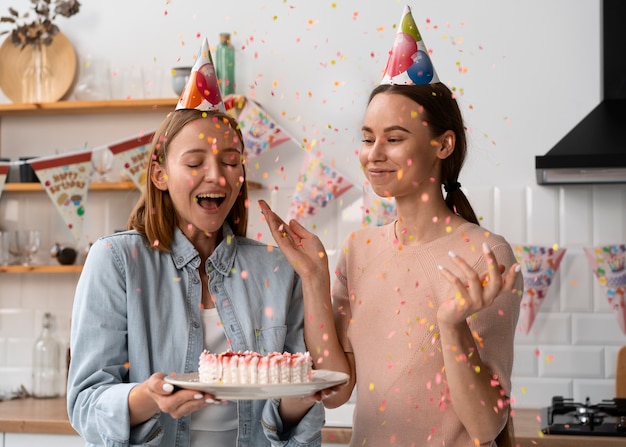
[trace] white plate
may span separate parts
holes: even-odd
[[[348,382],[348,374],[326,370],[313,370],[312,375],[312,381],[307,383],[281,384],[208,384],[199,382],[198,373],[177,374],[173,376],[167,376],[164,380],[173,385],[182,388],[196,390],[212,394],[218,399],[231,400],[263,400],[272,398],[291,397],[297,397],[311,395],[323,389]]]

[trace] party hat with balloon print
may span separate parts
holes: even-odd
[[[406,4],[400,22],[385,70],[381,84],[400,84],[404,85],[421,84],[427,84],[439,82],[439,79],[428,52],[417,26],[413,18],[410,7]]]
[[[211,55],[209,47],[208,40],[205,38],[186,85],[179,99],[176,110],[187,109],[196,109],[202,111],[219,111],[226,112],[219,88],[215,67]]]

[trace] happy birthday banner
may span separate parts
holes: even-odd
[[[542,246],[534,245],[524,246],[516,245],[514,248],[514,253],[517,260],[520,264],[524,282],[524,291],[521,302],[520,315],[520,321],[525,334],[529,333],[538,312],[544,301],[553,279],[566,252],[565,248],[555,248],[551,246]]]
[[[70,231],[79,245],[80,245],[85,214],[85,205],[89,189],[91,169],[91,151],[83,152],[28,161],[36,173],[48,195],[65,221]]]
[[[126,172],[140,191],[145,184],[146,179],[147,165],[149,153],[149,146],[155,133],[154,131],[138,137],[131,138],[107,146],[113,155],[120,161]]]
[[[251,100],[247,100],[237,117],[243,136],[246,157],[258,156],[271,149],[291,140],[296,141],[284,131],[258,104]]]
[[[296,192],[290,206],[288,216],[288,220],[293,219],[300,220],[306,217],[310,217],[317,213],[318,209],[326,207],[329,202],[336,199],[353,187],[353,184],[347,180],[333,168],[325,164],[320,160],[307,153],[299,177],[296,187]]]
[[[1,198],[2,194],[7,177],[8,179],[8,174],[10,166],[11,166],[10,163],[0,163],[0,196]]]
[[[620,328],[625,335],[626,333],[626,270],[625,266],[626,250],[626,244],[618,244],[595,247],[583,248],[597,280],[603,290]]]

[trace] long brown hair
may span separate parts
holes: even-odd
[[[402,95],[421,105],[424,110],[423,118],[427,122],[433,138],[439,136],[449,130],[453,131],[456,137],[455,147],[451,155],[442,161],[441,181],[447,191],[445,201],[449,209],[458,214],[470,222],[479,224],[477,217],[466,196],[460,188],[458,178],[466,157],[467,145],[464,122],[458,105],[449,88],[440,82],[426,85],[403,85],[381,84],[370,93],[369,102],[379,93],[389,93]]]
[[[463,118],[457,102],[449,88],[440,82],[426,85],[397,85],[383,84],[375,88],[370,95],[369,101],[379,93],[390,93],[402,95],[421,105],[424,110],[423,118],[427,122],[433,138],[439,136],[449,129],[455,133],[456,139],[454,150],[451,155],[442,161],[441,181],[447,192],[445,201],[449,209],[458,214],[468,221],[479,225],[476,215],[467,198],[461,189],[458,179],[466,157],[467,149],[467,143]],[[514,447],[514,428],[512,419],[509,415],[505,426],[495,440],[498,447]]]
[[[175,137],[185,125],[195,120],[202,119],[220,120],[233,129],[241,142],[243,151],[243,137],[238,122],[230,115],[220,112],[203,112],[191,109],[173,111],[167,116],[156,131],[151,143],[146,170],[146,181],[140,198],[129,218],[127,224],[127,229],[134,229],[144,234],[155,248],[165,252],[169,251],[178,222],[177,214],[168,191],[163,191],[157,188],[151,180],[153,169],[153,160],[162,165],[165,161],[169,142]],[[245,180],[245,165],[244,167],[244,180],[237,198],[226,219],[236,236],[245,236],[246,232],[248,216],[247,203],[247,184]]]

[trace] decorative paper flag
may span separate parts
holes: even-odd
[[[121,163],[138,189],[142,189],[145,184],[147,167],[149,152],[149,145],[155,133],[151,132],[139,137],[134,137],[108,146],[108,148]]]
[[[229,94],[223,99],[225,109],[228,114],[234,118],[237,119],[239,115],[244,107],[247,101],[246,97],[242,95]]]
[[[412,15],[409,5],[405,6],[385,70],[381,84],[427,84],[439,82],[438,76],[430,58],[429,54]]]
[[[307,154],[304,161],[296,187],[296,193],[291,203],[288,215],[288,220],[293,219],[300,220],[314,215],[318,209],[323,208],[332,200],[339,197],[354,185],[347,180],[334,169],[324,164],[322,161]]]
[[[91,151],[86,151],[65,155],[33,159],[28,161],[37,175],[43,187],[63,218],[78,244],[81,245],[83,223],[86,210],[85,206],[87,199],[91,169]]]
[[[195,109],[205,111],[219,110],[225,113],[225,109],[222,98],[218,85],[218,81],[215,69],[209,48],[208,40],[205,38],[194,65],[192,68],[189,78],[177,105],[176,110],[183,109]]]
[[[267,150],[275,147],[283,143],[292,139],[258,104],[251,100],[247,101],[237,118],[240,125],[244,140],[245,148],[247,157],[258,156]]]
[[[9,167],[10,169],[10,163],[0,163],[0,196],[1,198],[2,194],[6,180],[8,177]]]
[[[595,247],[584,248],[588,260],[593,270],[597,280],[604,291],[610,306],[623,333],[626,334],[626,272],[625,268],[626,248],[625,244],[610,245]]]
[[[367,181],[363,187],[363,217],[362,222],[363,226],[381,226],[393,222],[396,218],[396,209],[395,200],[392,198],[383,198],[374,193]]]
[[[524,281],[524,291],[521,302],[520,319],[523,328],[526,334],[528,334],[534,322],[536,315],[543,303],[554,276],[558,269],[562,259],[566,252],[565,248],[554,248],[550,246],[532,246],[514,246],[514,253],[521,267]]]

